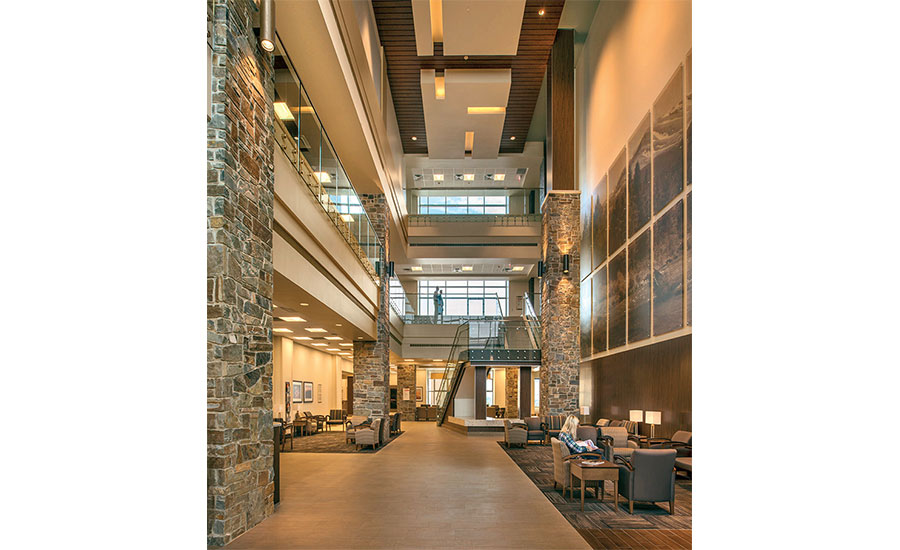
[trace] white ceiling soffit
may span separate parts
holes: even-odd
[[[512,56],[516,55],[525,7],[525,0],[442,0],[443,52],[445,56],[478,55],[497,55]]]
[[[474,132],[474,144],[471,157],[475,159],[493,159],[498,157],[506,111],[487,114],[468,114],[468,107],[499,107],[506,108],[511,84],[511,69],[449,69],[445,71],[445,98],[440,100],[435,98],[435,70],[421,70],[421,84],[423,107],[428,143],[428,156],[432,159],[465,159],[466,132]]]
[[[434,56],[434,50],[433,46],[434,40],[432,30],[432,16],[431,3],[435,3],[440,6],[440,0],[412,0],[412,6],[417,52],[417,56]]]

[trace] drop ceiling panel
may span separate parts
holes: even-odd
[[[525,0],[443,0],[442,5],[443,37],[443,49],[444,55],[458,56],[493,55],[513,56],[517,54],[520,33],[525,7]]]
[[[433,159],[465,159],[465,132],[474,132],[474,145],[471,156],[475,159],[492,159],[498,156],[511,83],[511,71],[507,69],[451,69],[445,71],[445,98],[440,100],[435,97],[435,71],[431,69],[421,70],[421,88],[426,130],[428,137],[428,156]],[[503,107],[503,112],[487,114],[468,114],[469,107]]]

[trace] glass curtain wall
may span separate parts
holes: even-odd
[[[509,214],[509,196],[487,196],[483,195],[477,196],[470,195],[466,196],[428,196],[418,195],[418,214],[435,215],[463,215],[467,214],[484,215],[504,215]]]
[[[509,310],[508,305],[509,280],[499,279],[476,280],[468,279],[432,280],[418,280],[418,315],[435,315],[435,310],[433,294],[438,289],[442,290],[444,306],[443,315],[454,316],[505,316]]]

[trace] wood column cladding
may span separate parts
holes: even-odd
[[[475,419],[485,419],[486,415],[486,367],[482,366],[474,366],[475,388],[474,404],[475,410]]]
[[[531,416],[532,404],[532,367],[519,367],[519,414],[521,418]]]
[[[546,177],[548,190],[575,190],[574,169],[575,162],[574,143],[574,29],[558,29],[547,66],[547,79]]]
[[[655,427],[655,436],[660,437],[670,437],[677,430],[692,431],[692,335],[687,335],[589,361],[593,379],[593,389],[591,413],[594,418],[627,419],[630,409],[662,411],[662,424]],[[640,423],[640,434],[649,435],[649,425]]]

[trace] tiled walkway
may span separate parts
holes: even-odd
[[[228,549],[357,548],[411,548],[586,549],[590,547],[585,541],[496,443],[497,436],[466,436],[437,426],[432,422],[403,422],[405,434],[376,454],[327,454],[285,453],[281,455],[281,502],[272,516],[231,543]]]

